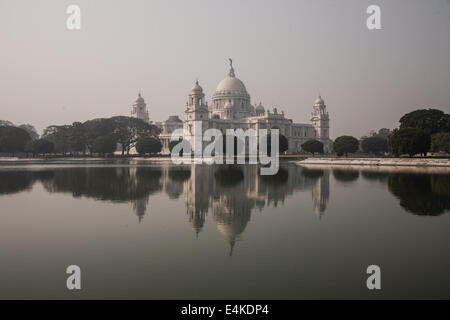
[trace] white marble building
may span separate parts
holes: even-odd
[[[279,129],[281,134],[287,138],[289,145],[288,153],[301,153],[301,144],[309,140],[314,139],[321,141],[324,145],[324,152],[332,152],[332,142],[329,137],[329,117],[324,100],[319,96],[314,103],[310,119],[311,123],[306,124],[300,123],[294,123],[292,119],[286,118],[283,111],[279,112],[276,107],[271,112],[260,103],[256,106],[252,105],[250,97],[243,82],[236,77],[232,62],[230,58],[230,69],[226,77],[218,85],[209,106],[202,88],[197,81],[191,89],[186,104],[184,122],[174,115],[162,123],[162,132],[160,136],[163,146],[163,153],[169,153],[169,145],[171,133],[176,129],[184,127],[190,133],[188,138],[194,151],[194,136],[203,133],[206,129],[215,128],[223,132],[227,129],[255,129],[258,133],[258,129]],[[196,132],[195,121],[202,121],[202,132]],[[204,142],[204,146],[209,142]]]

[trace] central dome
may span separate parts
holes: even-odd
[[[230,70],[226,78],[222,80],[219,84],[216,89],[216,93],[223,94],[235,93],[242,94],[247,94],[247,91],[245,86],[241,80],[237,78],[236,78],[233,66],[232,65],[232,61],[230,58]]]
[[[230,68],[226,78],[221,81],[218,85],[215,92],[212,97],[212,104],[210,109],[213,117],[221,119],[237,119],[251,116],[254,109],[250,102],[250,97],[243,82],[235,76],[235,74],[231,58],[230,60]]]
[[[242,93],[247,93],[246,88],[242,81],[236,77],[228,76],[226,78],[221,81],[217,87],[216,92],[225,91],[238,91]]]

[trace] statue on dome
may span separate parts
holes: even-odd
[[[232,66],[233,61],[230,57],[229,59],[230,63],[230,67],[233,68],[233,64]]]

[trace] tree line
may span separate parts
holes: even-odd
[[[73,155],[98,153],[103,156],[115,152],[119,143],[122,155],[129,154],[130,150],[138,144],[139,139],[146,141],[150,141],[159,143],[159,150],[154,148],[155,143],[148,148],[148,143],[137,149],[144,153],[156,153],[161,151],[160,143],[157,137],[160,132],[159,128],[140,119],[122,116],[115,116],[117,117],[95,119],[84,122],[75,122],[71,125],[52,125],[44,129],[42,136],[32,135],[24,128],[14,126],[12,123],[4,121],[0,124],[0,152],[5,152],[13,155],[18,152],[36,155],[41,154],[60,154],[64,156],[68,154]]]
[[[450,115],[436,109],[420,109],[406,114],[399,120],[400,126],[392,131],[385,128],[381,129],[377,132],[372,132],[370,137],[363,137],[359,140],[352,136],[340,136],[334,141],[333,148],[335,153],[340,156],[361,151],[367,154],[379,155],[387,153],[397,157],[405,154],[411,157],[418,154],[425,156],[428,152],[444,152],[450,155]],[[303,150],[312,154],[319,153],[323,153],[323,145],[320,141],[314,140],[310,140],[301,145]]]
[[[55,154],[67,155],[90,154],[96,153],[103,156],[115,152],[119,143],[122,155],[128,154],[134,146],[139,154],[155,154],[161,152],[162,146],[158,138],[160,132],[159,128],[140,119],[122,116],[115,117],[94,119],[84,122],[75,122],[71,125],[54,125],[48,126],[40,138],[33,126],[27,124],[16,126],[8,121],[0,120],[0,152],[14,155],[18,152],[36,155]],[[377,132],[372,132],[369,137],[362,137],[359,141],[356,137],[346,135],[336,138],[333,144],[334,152],[339,156],[360,151],[367,154],[380,155],[388,153],[394,156],[408,155],[413,156],[418,154],[425,155],[429,152],[444,152],[450,155],[450,115],[436,109],[421,109],[406,114],[399,120],[400,126],[392,131],[385,128],[381,129]],[[302,144],[302,150],[313,154],[325,152],[323,142],[313,139]],[[287,138],[280,134],[279,149],[280,154],[288,149]],[[170,143],[170,151],[178,141]]]

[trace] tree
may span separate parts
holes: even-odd
[[[68,131],[68,145],[69,149],[72,153],[76,153],[81,152],[85,154],[87,146],[87,140],[85,126],[80,122],[74,122],[70,127]]]
[[[23,129],[11,126],[0,126],[0,152],[10,152],[14,156],[16,152],[21,152],[25,151],[25,147],[27,143],[31,138],[27,131],[23,130]]]
[[[387,152],[388,149],[387,144],[387,140],[383,138],[376,136],[372,137],[370,137],[363,140],[361,145],[362,149],[365,153],[369,153],[373,154],[378,155],[381,153]]]
[[[434,134],[431,138],[431,151],[436,152],[445,152],[449,154],[450,154],[450,132],[442,132],[440,133]]]
[[[309,140],[302,144],[301,147],[305,151],[313,154],[313,158],[315,153],[323,153],[324,151],[324,146],[322,142],[318,141],[313,139],[314,140]]]
[[[34,126],[30,124],[23,124],[18,127],[22,129],[23,129],[28,132],[32,140],[37,140],[39,137],[39,135],[36,130]]]
[[[37,154],[38,153],[43,154],[49,154],[53,152],[54,150],[54,145],[52,142],[45,139],[39,139],[35,141]]]
[[[14,127],[14,125],[11,121],[5,120],[0,120],[0,126],[9,126]]]
[[[136,144],[136,150],[139,154],[143,154],[144,155],[148,153],[153,154],[161,152],[162,146],[160,140],[154,137],[140,137]]]
[[[43,154],[43,155],[52,153],[54,150],[54,146],[53,142],[50,141],[45,139],[40,139],[36,140],[31,140],[26,144],[25,151],[28,153],[32,153],[34,157],[37,154]]]
[[[96,138],[93,144],[93,151],[102,155],[103,156],[106,154],[110,154],[114,152],[116,149],[117,144],[116,140],[112,137],[107,135],[103,136],[101,136]]]
[[[59,126],[55,125],[51,125],[45,129],[43,133],[42,138],[46,139],[54,144],[54,151],[60,153],[64,155],[70,151],[70,143],[69,143],[71,127],[70,125],[65,125]]]
[[[421,154],[425,155],[429,151],[431,142],[430,135],[426,133],[419,129],[411,128],[406,128],[402,129],[396,129],[389,139],[388,145],[389,151],[397,156],[404,154],[407,154],[411,157],[417,154]]]
[[[101,136],[112,135],[114,130],[113,123],[110,119],[98,118],[100,119],[95,119],[87,121],[83,123],[82,128],[84,135],[86,146],[92,156],[92,154],[94,145],[94,141]]]
[[[450,132],[450,115],[443,112],[443,111],[435,109],[421,109],[405,114],[400,120],[400,129],[410,128],[414,128],[419,129],[427,134],[431,135],[440,132]]]
[[[351,136],[341,136],[337,138],[336,139],[334,143],[334,149],[339,156],[345,154],[346,157],[349,153],[354,153],[358,151],[359,147],[359,143],[357,139]]]
[[[286,137],[284,135],[280,134],[279,135],[279,154],[281,154],[288,150],[288,141]],[[270,132],[267,136],[267,154],[270,155],[271,155],[271,136]]]
[[[379,129],[378,133],[375,136],[377,137],[384,138],[386,141],[392,133],[392,131],[390,129],[386,128],[381,128],[383,129]]]
[[[148,123],[141,119],[130,117],[121,116],[117,116],[109,119],[113,124],[113,132],[116,137],[118,143],[122,144],[122,154],[123,156],[126,150],[128,155],[129,151],[137,141],[141,137],[148,136],[155,136],[159,135],[160,131],[156,126]]]

